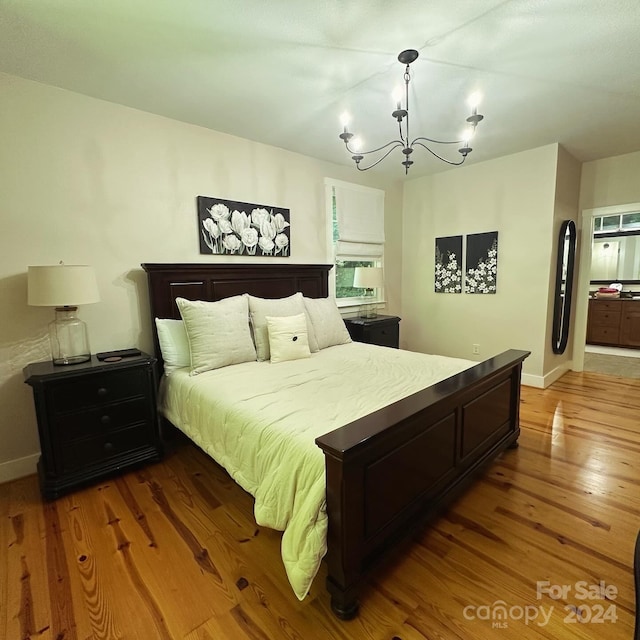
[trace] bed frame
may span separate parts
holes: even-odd
[[[332,610],[341,619],[353,618],[358,612],[358,592],[365,576],[415,526],[435,517],[474,480],[475,476],[505,448],[516,448],[519,434],[520,386],[522,363],[530,352],[509,350],[445,380],[318,438],[315,442],[325,453],[327,491],[326,500],[329,522],[326,560],[328,567],[327,588],[331,595]],[[142,264],[148,276],[151,315],[156,355],[161,358],[153,318],[180,318],[175,297],[213,301],[243,293],[268,298],[286,297],[300,290],[307,297],[326,297],[328,293],[328,273],[333,265],[269,264]]]

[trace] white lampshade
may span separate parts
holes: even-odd
[[[93,267],[86,265],[67,265],[62,264],[47,266],[28,266],[28,304],[32,306],[49,306],[53,307],[74,306],[99,302],[100,300],[95,273]]]
[[[28,266],[28,304],[32,306],[46,306],[55,307],[55,318],[49,325],[49,333],[53,363],[57,365],[73,365],[88,361],[91,357],[86,324],[76,316],[77,306],[99,302],[100,298],[94,268],[87,265],[67,265],[62,264],[47,266]]]
[[[380,267],[355,267],[353,286],[357,288],[374,289],[381,288],[383,285],[383,269]]]

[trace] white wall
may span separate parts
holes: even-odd
[[[548,328],[549,285],[552,263],[555,270],[553,243],[558,145],[555,144],[474,165],[468,165],[438,174],[406,182],[404,187],[402,323],[404,330],[403,346],[409,349],[472,359],[484,359],[510,348],[530,350],[532,355],[524,362],[525,381],[541,386],[544,379],[544,359]],[[434,294],[434,242],[437,237],[485,232],[498,231],[498,277],[496,294]],[[480,357],[472,354],[472,344],[480,344]]]
[[[631,203],[640,202],[640,155],[640,151],[638,152],[587,162],[582,165],[582,171],[580,193],[580,206],[581,210]]]
[[[555,292],[557,256],[559,241],[559,234],[563,221],[571,219],[578,225],[581,164],[563,148],[559,145],[556,169],[555,203],[554,204],[552,234],[549,240],[551,251],[551,265],[548,291],[547,310],[547,334],[544,344],[544,364],[545,388],[572,367],[574,322],[576,315],[575,308],[577,274],[579,266],[579,247],[576,248],[570,321],[569,339],[564,354],[554,354],[552,346],[552,333],[555,302]]]
[[[50,358],[46,327],[54,311],[26,305],[26,272],[28,264],[89,263],[96,269],[102,302],[80,308],[80,315],[88,324],[93,352],[135,346],[150,351],[152,344],[145,275],[139,265],[143,262],[187,262],[228,260],[199,254],[196,195],[203,195],[289,208],[291,212],[291,258],[277,260],[301,263],[330,263],[326,237],[323,177],[331,177],[386,189],[388,259],[385,277],[389,313],[399,313],[400,299],[401,185],[380,184],[375,175],[360,174],[352,168],[329,164],[286,151],[0,73],[0,218],[2,222],[0,265],[0,482],[34,470],[39,447],[31,389],[23,383],[22,369],[27,363]]]

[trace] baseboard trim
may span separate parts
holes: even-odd
[[[521,373],[521,385],[528,386],[538,388],[544,388],[544,381],[543,377],[529,374]]]
[[[572,362],[570,361],[562,364],[543,376],[532,375],[523,373],[521,377],[521,382],[523,385],[538,388],[545,389],[567,372],[572,369]]]
[[[8,461],[0,464],[0,484],[4,483],[37,473],[37,463],[41,454],[39,453],[32,455],[17,459]]]

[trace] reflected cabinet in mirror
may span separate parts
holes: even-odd
[[[569,335],[572,291],[577,235],[575,221],[566,219],[561,226],[559,236],[556,270],[556,277],[554,301],[554,311],[552,333],[552,348],[554,353],[561,354],[565,351]]]

